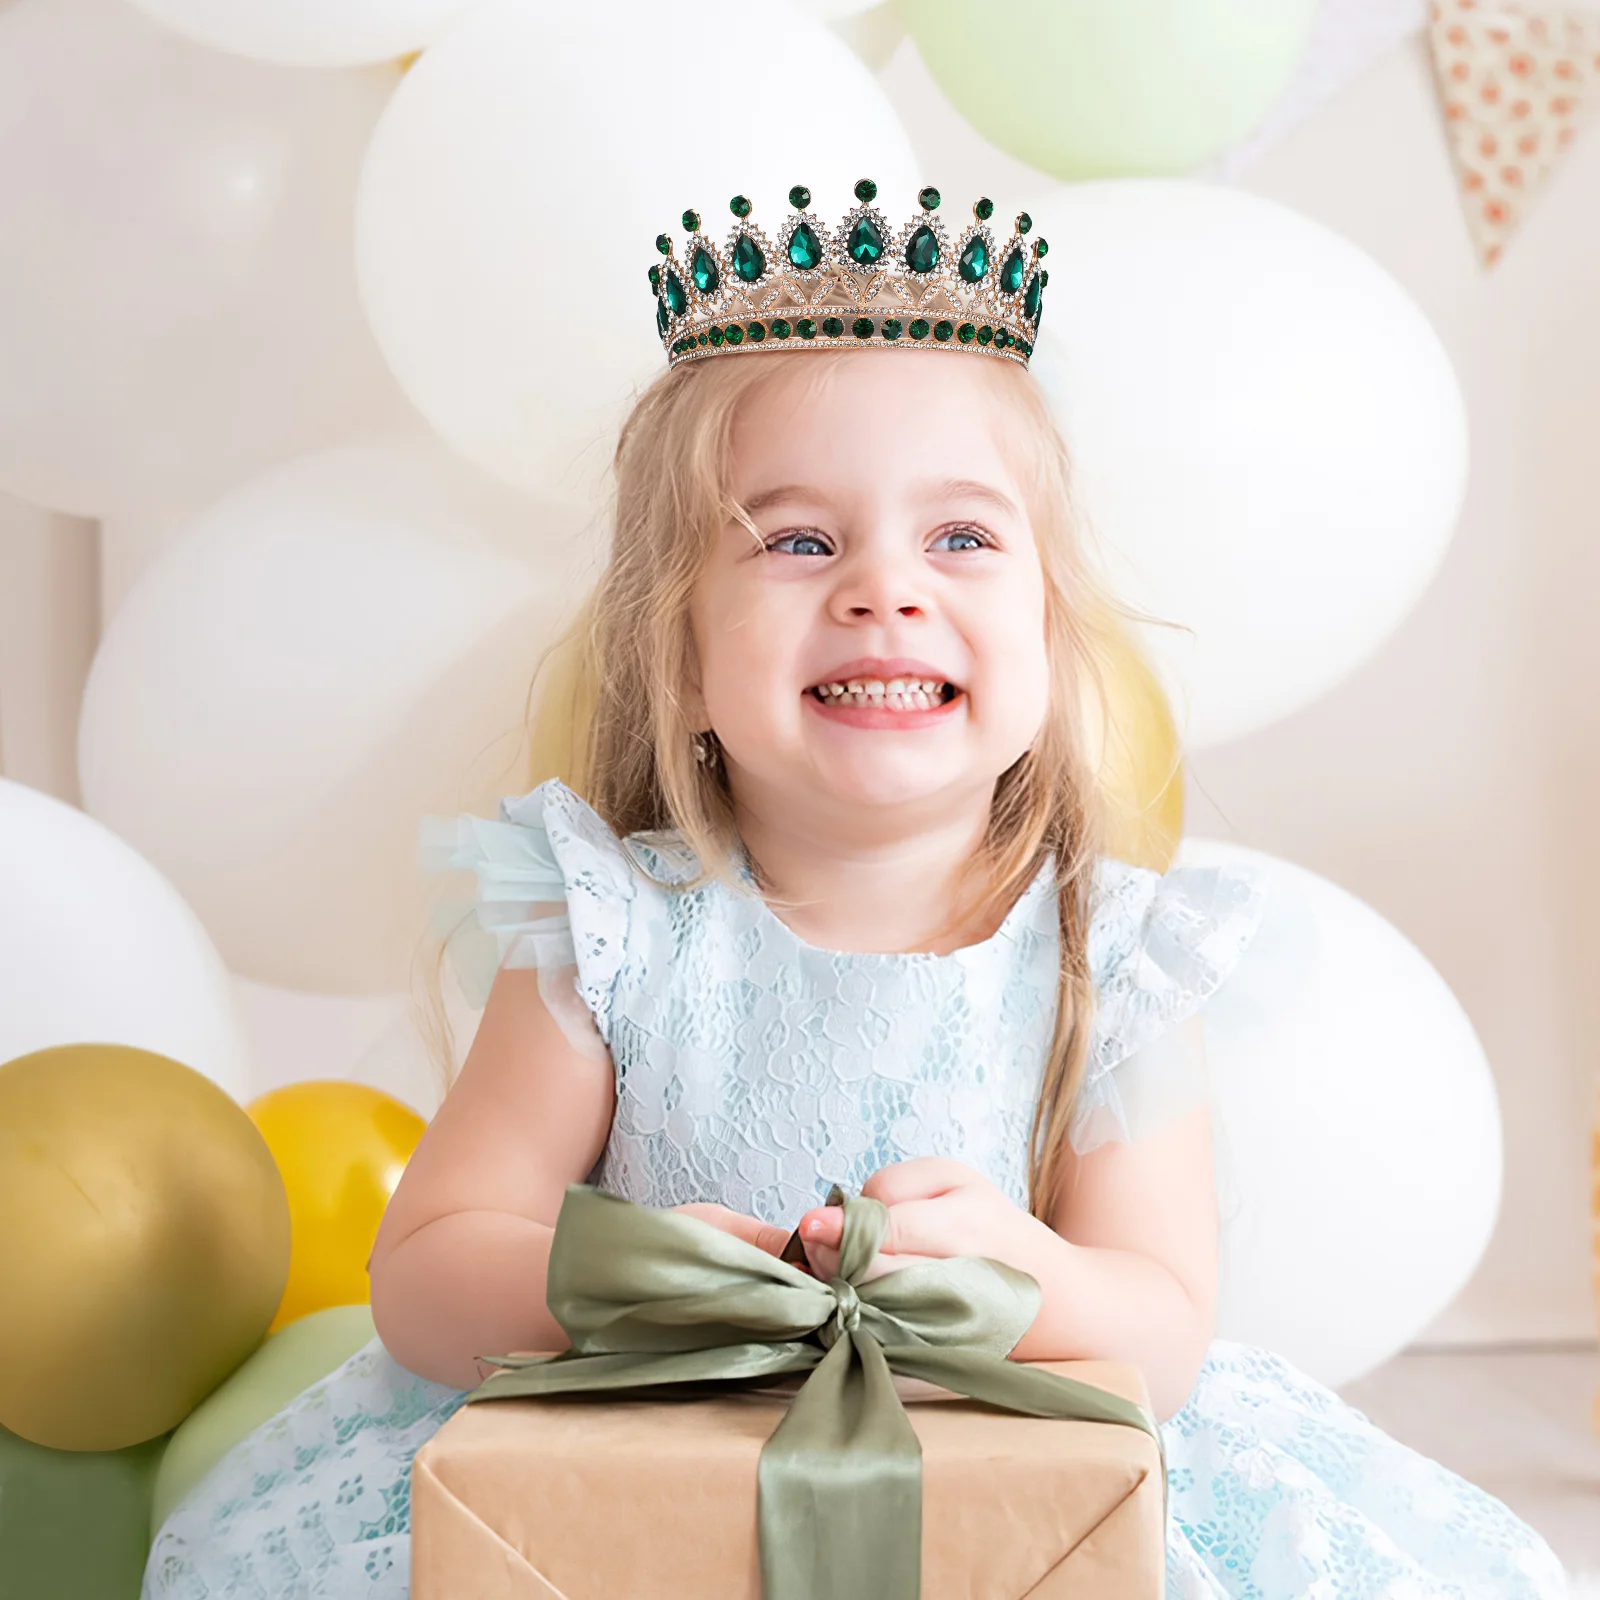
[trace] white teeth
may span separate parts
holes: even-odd
[[[823,702],[878,707],[901,711],[937,709],[945,703],[945,680],[902,678],[885,679],[856,679],[818,684],[813,691]]]

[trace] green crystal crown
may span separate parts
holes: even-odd
[[[1009,238],[999,245],[990,224],[994,209],[987,197],[974,203],[971,223],[952,229],[938,216],[940,193],[927,186],[917,196],[919,212],[896,229],[877,206],[877,184],[864,178],[854,186],[855,206],[830,230],[811,210],[811,191],[800,184],[788,191],[793,212],[771,236],[751,220],[752,204],[742,194],[729,201],[734,223],[721,246],[702,233],[699,213],[686,210],[681,219],[687,238],[681,254],[665,232],[655,240],[661,259],[650,267],[649,282],[657,303],[656,324],[671,366],[719,355],[785,348],[922,346],[982,353],[1027,364],[1041,319],[1047,247],[1025,212],[1018,215]]]

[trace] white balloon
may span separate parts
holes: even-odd
[[[879,0],[795,0],[798,9],[807,15],[829,23],[854,17],[870,9],[888,10],[890,6],[881,4]]]
[[[522,0],[491,0],[463,18],[407,74],[375,132],[357,199],[357,259],[363,299],[382,348],[406,393],[446,439],[471,459],[518,486],[588,504],[609,460],[609,435],[636,389],[665,367],[647,275],[663,230],[683,240],[678,220],[688,206],[700,211],[707,235],[721,241],[731,228],[729,198],[746,193],[770,233],[786,213],[790,186],[807,184],[822,215],[842,215],[860,176],[877,179],[886,203],[909,213],[920,178],[908,142],[875,79],[841,39],[782,0],[704,0],[677,33],[648,0],[595,0],[587,5],[529,6]],[[778,89],[762,77],[762,51],[783,62]],[[744,40],[750,60],[728,58],[725,75],[712,57]]]
[[[1082,509],[1108,548],[1112,578],[1128,601],[1194,630],[1193,641],[1165,627],[1143,630],[1172,691],[1190,706],[1186,742],[1193,747],[1241,735],[1302,707],[1365,660],[1406,614],[1435,574],[1457,523],[1467,475],[1467,425],[1463,399],[1445,350],[1422,313],[1390,275],[1346,239],[1280,206],[1228,188],[1163,181],[1118,181],[1061,187],[1029,204],[1038,235],[1048,236],[1050,281],[1034,367],[1052,398],[1076,466]]]
[[[829,26],[874,73],[881,71],[889,62],[906,36],[905,25],[893,0],[885,0],[868,8],[854,6],[849,12],[840,12],[830,19]],[[941,175],[941,182],[948,181]]]
[[[558,617],[569,609],[585,550],[568,520],[509,492],[430,442],[387,440],[358,443],[288,464],[211,507],[138,583],[110,623],[90,674],[79,733],[80,772],[87,808],[136,844],[180,885],[236,973],[282,987],[347,994],[402,991],[425,926],[428,895],[417,868],[417,821],[424,813],[491,809],[497,796],[523,787],[518,758],[527,688]]]
[[[14,0],[0,15],[0,351],[0,485],[33,502],[89,516],[132,504],[201,503],[265,465],[400,414],[403,404],[366,328],[356,293],[349,221],[362,152],[399,72],[392,66],[336,74],[269,67],[224,56],[186,41],[116,0]]]
[[[218,49],[267,62],[318,67],[359,65],[393,59],[430,45],[471,0],[131,0],[139,9],[190,38]]]
[[[194,912],[154,867],[108,829],[76,809],[26,786],[0,779],[0,1064],[38,1050],[74,1043],[115,1043],[159,1053],[199,1071],[240,1101],[248,1095],[250,1080],[247,1042],[233,1003],[229,975]]]
[[[1272,1348],[1331,1388],[1349,1382],[1397,1353],[1455,1298],[1480,1260],[1499,1212],[1502,1172],[1501,1128],[1494,1081],[1473,1027],[1449,987],[1414,945],[1362,901],[1303,868],[1230,844],[1186,838],[1177,857],[1182,864],[1248,864],[1269,874],[1270,889],[1261,928],[1233,975],[1207,1005],[1206,1024],[1216,1109],[1215,1133],[1223,1238],[1220,1336]]]

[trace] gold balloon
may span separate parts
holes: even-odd
[[[248,1112],[275,1159],[288,1196],[292,1241],[288,1278],[271,1327],[276,1330],[309,1314],[329,1307],[370,1303],[370,1285],[367,1268],[383,1213],[425,1129],[423,1119],[396,1099],[374,1088],[346,1081],[299,1082],[273,1091],[253,1102]]]
[[[1085,704],[1083,711],[1091,726],[1091,744],[1097,751],[1108,811],[1110,855],[1133,864],[1164,872],[1171,863],[1182,830],[1184,807],[1183,767],[1176,726],[1163,688],[1127,630],[1118,623],[1105,628],[1109,651],[1103,666],[1107,690],[1107,719],[1102,723],[1097,707]],[[592,714],[595,696],[574,641],[567,640],[553,650],[540,683],[530,733],[530,783],[557,776],[581,793],[584,779],[579,739]]]
[[[1103,728],[1094,712],[1089,713],[1099,749],[1099,768],[1108,812],[1108,853],[1118,859],[1163,873],[1170,865],[1182,832],[1184,809],[1183,769],[1177,730],[1164,690],[1129,633],[1118,624],[1109,631],[1109,654],[1104,664],[1107,692],[1107,718]]]
[[[282,1292],[289,1260],[289,1215],[284,1189],[265,1143],[242,1109],[210,1080],[166,1057],[126,1046],[85,1043],[42,1050],[0,1066],[0,1424],[33,1443],[75,1451],[114,1451],[168,1432],[237,1367],[262,1340]]]

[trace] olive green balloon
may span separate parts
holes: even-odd
[[[303,1317],[274,1334],[181,1424],[172,1436],[157,1474],[151,1508],[152,1536],[188,1492],[228,1450],[376,1337],[369,1306],[332,1307]]]
[[[159,1439],[116,1452],[69,1452],[47,1449],[0,1428],[0,1600],[138,1600],[149,1544],[149,1513],[153,1482],[165,1440]]]
[[[1064,179],[1186,173],[1252,131],[1279,99],[1307,46],[1317,0],[899,0],[900,12],[932,75],[961,114],[988,140],[1037,168]]]
[[[84,1044],[40,1051],[0,1066],[0,1423],[34,1443],[65,1450],[113,1451],[169,1432],[259,1345],[283,1292],[289,1260],[289,1215],[284,1188],[266,1144],[244,1111],[209,1079],[165,1057],[122,1045]]]

